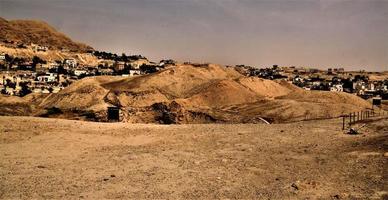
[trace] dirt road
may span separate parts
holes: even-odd
[[[388,198],[387,180],[388,140],[388,120],[382,120],[371,123],[364,127],[361,135],[349,135],[343,134],[339,120],[330,120],[271,125],[236,124],[232,125],[215,124],[205,125],[157,125],[114,123],[100,123],[26,117],[0,117],[0,199],[17,198],[83,198],[87,199],[116,198],[126,198],[213,199],[224,198],[275,199],[379,199]]]

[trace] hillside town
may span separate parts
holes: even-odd
[[[65,58],[61,60],[47,61],[35,55],[31,58],[21,57],[16,56],[2,52],[0,52],[0,90],[3,95],[24,96],[30,93],[56,93],[69,85],[75,81],[90,76],[98,76],[103,75],[129,77],[147,74],[156,72],[164,68],[169,65],[174,65],[176,61],[170,60],[161,60],[159,63],[151,62],[145,57],[140,55],[134,55],[128,56],[124,54],[120,55],[105,52],[93,51],[87,53],[95,57],[99,62],[95,65],[80,63],[78,59],[71,57]],[[18,45],[17,48],[28,48],[35,52],[44,52],[49,51],[49,47],[34,44],[28,45]],[[68,52],[64,48],[62,52]]]
[[[30,93],[56,93],[69,85],[73,82],[88,76],[99,76],[103,75],[129,77],[143,75],[156,72],[169,66],[173,66],[178,63],[173,60],[162,60],[157,63],[149,61],[146,57],[139,55],[132,55],[128,56],[123,53],[122,55],[101,51],[89,50],[86,54],[95,58],[98,62],[94,64],[88,64],[82,63],[75,57],[68,57],[61,60],[45,60],[34,54],[33,58],[20,57],[2,52],[0,52],[0,92],[5,95],[24,96]],[[343,68],[328,68],[327,70],[305,67],[280,67],[274,64],[272,67],[262,68],[254,67],[243,65],[237,65],[233,67],[242,74],[246,76],[254,76],[266,79],[275,80],[285,80],[293,84],[306,90],[319,90],[351,93],[366,99],[377,97],[384,99],[388,99],[388,78],[374,79],[370,79],[371,72],[359,71],[347,71]],[[50,51],[50,47],[33,44],[17,44],[14,48],[30,49],[35,53],[45,52]],[[65,48],[61,52],[69,52]],[[187,62],[183,64],[194,64]]]
[[[340,92],[352,93],[366,99],[375,97],[379,97],[385,100],[388,99],[388,79],[386,75],[383,75],[384,72],[348,71],[343,68],[329,68],[326,70],[304,67],[297,67],[293,66],[289,67],[279,67],[277,64],[267,68],[256,68],[243,65],[239,65],[235,67],[242,73],[247,76],[255,76],[266,79],[275,80],[285,80],[293,83],[293,84],[306,90],[316,90]],[[375,76],[381,74],[381,78],[371,78],[371,76]]]

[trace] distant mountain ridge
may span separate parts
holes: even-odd
[[[11,41],[26,44],[34,43],[43,46],[47,46],[53,49],[67,49],[72,51],[83,52],[89,50],[93,50],[93,48],[85,44],[73,41],[68,37],[64,34],[59,32],[54,28],[45,22],[36,20],[7,20],[0,17],[0,42],[7,41]]]

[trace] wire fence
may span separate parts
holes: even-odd
[[[380,109],[378,110],[366,110],[357,112],[353,112],[346,115],[342,115],[342,130],[345,130],[347,126],[348,127],[351,128],[352,125],[360,122],[364,122],[369,119],[376,118],[384,116],[388,116],[388,112],[384,110]]]

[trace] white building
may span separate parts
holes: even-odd
[[[375,91],[375,87],[374,83],[370,83],[368,86],[368,90],[371,91]]]
[[[55,82],[57,77],[56,74],[52,73],[47,73],[46,75],[42,75],[37,77],[37,80],[40,82]]]
[[[56,62],[49,62],[48,65],[49,70],[50,69],[59,67],[59,64]]]
[[[31,43],[31,46],[32,50],[37,51],[45,51],[43,52],[48,51],[48,47],[46,46],[42,46],[35,44]]]
[[[337,92],[343,92],[343,86],[339,84],[335,85],[333,85],[330,89],[330,91]]]
[[[66,59],[65,58],[64,63],[70,67],[74,68],[75,67],[77,66],[77,61],[74,59]]]
[[[114,71],[113,70],[108,68],[109,69],[98,69],[99,73],[102,75],[112,75]]]
[[[132,76],[141,75],[141,70],[129,70],[129,76]]]
[[[131,65],[133,69],[139,69],[141,65],[142,66],[144,64],[148,65],[151,63],[146,59],[141,59],[134,61],[130,62],[130,66]]]
[[[75,71],[73,72],[75,76],[79,76],[83,74],[87,75],[85,74],[89,73],[85,70],[75,69],[77,70],[73,70]]]

